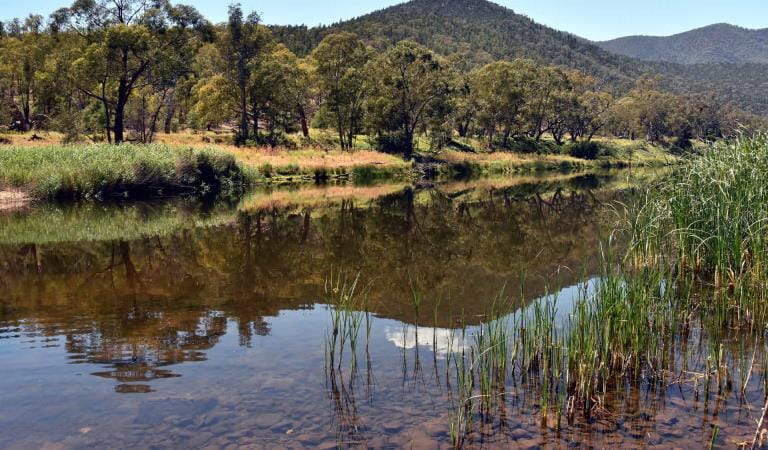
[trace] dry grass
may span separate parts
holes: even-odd
[[[490,163],[496,163],[507,164],[511,166],[518,165],[522,166],[542,162],[554,164],[559,164],[563,162],[569,162],[575,164],[584,163],[584,160],[562,155],[549,155],[527,154],[513,153],[509,152],[477,153],[463,152],[451,150],[445,150],[439,153],[439,157],[449,163],[456,164],[460,164],[466,162],[477,164]]]
[[[293,173],[305,173],[318,171],[337,172],[350,172],[357,168],[379,169],[383,171],[407,171],[413,165],[396,156],[369,150],[342,151],[319,148],[305,148],[297,150],[278,148],[246,148],[233,146],[228,133],[185,131],[168,135],[161,133],[157,135],[156,142],[171,147],[212,148],[234,154],[239,162],[255,169],[271,168],[278,172],[282,169],[291,168]],[[32,133],[8,133],[1,136],[11,142],[1,147],[48,147],[61,144],[64,135],[54,132],[35,132],[41,140],[31,140]]]
[[[384,169],[406,169],[411,167],[411,164],[396,156],[369,150],[342,151],[337,149],[312,148],[292,149],[263,147],[259,148],[237,147],[231,144],[231,138],[229,133],[214,132],[199,132],[185,131],[169,135],[161,134],[157,136],[157,141],[173,146],[211,146],[234,154],[240,162],[255,168],[259,168],[268,165],[276,169],[288,167],[298,167],[303,171],[314,171],[318,170],[335,171],[339,169],[353,169],[357,167],[368,167]]]
[[[275,168],[282,167],[297,166],[303,169],[312,171],[322,169],[331,170],[344,168],[367,167],[372,167],[384,169],[395,168],[409,168],[411,164],[396,156],[367,150],[344,151],[336,150],[327,151],[320,149],[304,149],[300,150],[239,148],[227,146],[222,149],[235,155],[240,162],[257,168],[268,164]]]
[[[0,140],[2,140],[2,144],[0,144],[0,149],[7,147],[47,147],[61,144],[64,138],[63,134],[57,132],[39,131],[27,133],[4,133],[0,134]],[[36,138],[32,139],[34,135]]]

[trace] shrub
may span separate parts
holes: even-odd
[[[567,148],[567,151],[570,156],[581,159],[590,160],[595,160],[602,154],[602,148],[598,143],[592,141],[588,142],[580,142],[569,144]]]
[[[501,147],[502,149],[514,152],[528,154],[536,153],[539,154],[553,154],[559,152],[559,147],[554,142],[542,140],[538,140],[525,136],[521,136],[508,140],[507,145]]]

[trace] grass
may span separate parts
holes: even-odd
[[[736,395],[744,399],[757,366],[759,371],[758,350],[764,351],[764,331],[768,322],[766,239],[768,228],[768,175],[763,169],[768,163],[768,135],[760,134],[716,145],[617,213],[621,224],[602,250],[600,277],[584,284],[565,324],[556,320],[556,299],[546,298],[525,311],[504,316],[495,311],[488,313],[488,322],[476,331],[469,360],[464,353],[455,355],[458,405],[451,424],[454,446],[464,446],[472,434],[473,423],[482,419],[492,401],[503,395],[506,384],[489,382],[517,375],[514,380],[537,392],[542,424],[560,430],[563,417],[571,424],[579,414],[587,420],[612,417],[607,400],[612,394],[635,388],[664,391],[668,385],[692,384],[697,399],[703,394],[705,411],[710,400]],[[625,253],[615,239],[627,239],[629,244]],[[721,429],[714,430],[709,444],[714,444]],[[768,374],[763,373],[763,396]],[[762,420],[755,436],[761,436]]]
[[[445,163],[443,170],[448,173],[471,174],[494,174],[525,173],[551,171],[573,171],[602,168],[649,167],[655,167],[678,164],[680,159],[670,154],[663,148],[638,141],[602,138],[595,141],[600,147],[605,147],[604,154],[593,160],[573,157],[567,154],[567,146],[562,148],[563,153],[513,152],[503,151],[491,152],[478,147],[468,147],[475,149],[471,152],[452,149],[442,150],[434,154],[434,158]]]
[[[252,177],[251,173],[241,167],[232,155],[209,149],[181,149],[158,145],[140,146],[134,145],[109,146],[105,145],[68,146],[53,145],[40,147],[13,147],[0,149],[0,183],[8,187],[25,191],[36,198],[55,199],[77,199],[119,197],[142,197],[183,193],[194,193],[201,194],[240,190]]]
[[[574,171],[599,168],[637,166],[657,166],[675,163],[680,160],[659,147],[637,141],[600,138],[594,141],[611,151],[595,160],[580,159],[568,155],[567,146],[561,148],[548,141],[530,144],[536,148],[522,147],[516,151],[488,151],[483,141],[469,138],[443,149],[431,150],[425,138],[417,139],[418,153],[428,164],[423,165],[405,161],[399,156],[372,150],[367,138],[361,136],[357,141],[358,148],[352,151],[341,151],[335,143],[336,136],[327,130],[312,130],[312,139],[305,140],[289,135],[289,142],[294,142],[290,148],[238,147],[232,145],[230,133],[185,131],[157,136],[157,144],[148,148],[164,148],[172,152],[201,151],[233,156],[242,169],[252,175],[253,181],[264,184],[307,182],[337,179],[353,179],[358,182],[397,178],[408,179],[424,176],[484,175],[557,171]],[[9,145],[0,147],[0,152],[39,149],[46,153],[52,148],[70,149],[74,154],[93,146],[80,144],[61,146],[63,135],[52,132],[40,132],[37,140],[30,140],[30,134],[12,133],[2,136]],[[113,161],[105,170],[120,170],[119,164]],[[66,163],[67,159],[60,154],[55,156]],[[139,146],[127,146],[135,149]]]

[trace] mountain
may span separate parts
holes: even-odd
[[[413,40],[445,56],[457,55],[467,69],[494,61],[518,58],[530,58],[543,63],[575,68],[598,78],[618,92],[627,91],[644,73],[658,73],[664,76],[664,87],[675,93],[717,91],[743,108],[754,113],[768,115],[768,95],[755,95],[766,90],[768,64],[735,64],[731,63],[686,65],[663,61],[648,61],[610,52],[595,43],[571,34],[547,27],[509,9],[486,0],[412,0],[353,19],[328,26],[313,27],[299,26],[271,26],[273,34],[299,56],[307,56],[327,34],[342,31],[355,32],[375,48],[382,50],[403,39]]]
[[[662,61],[683,64],[727,63],[768,63],[768,29],[753,30],[726,24],[717,24],[666,37],[640,36],[632,36],[596,43],[602,49],[618,54],[647,61]]]
[[[585,39],[541,25],[528,18],[509,9],[485,0],[413,0],[354,19],[329,26],[311,28],[301,27],[273,27],[273,33],[299,55],[307,54],[328,34],[339,31],[348,31],[356,33],[376,48],[383,49],[403,39],[413,40],[443,55],[461,54],[469,66],[479,65],[501,59],[530,58],[546,63],[574,67],[603,79],[624,84],[631,84],[637,76],[651,68],[646,64],[626,57],[609,53]]]

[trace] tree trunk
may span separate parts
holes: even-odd
[[[246,88],[245,81],[241,80],[239,88],[240,88],[240,111],[241,117],[239,135],[237,139],[237,145],[244,145],[247,141],[249,134],[248,112],[247,103]]]
[[[413,157],[414,151],[414,135],[413,131],[406,131],[405,139],[404,158],[406,161],[410,161]]]
[[[163,129],[165,134],[170,134],[172,130],[172,124],[173,118],[175,114],[177,106],[175,96],[173,93],[169,98],[167,104],[167,108],[165,116],[164,125]]]
[[[114,131],[114,144],[121,144],[124,140],[124,107],[126,106],[119,101],[118,102],[115,109],[114,126],[113,133]]]
[[[118,98],[115,106],[114,121],[114,126],[113,131],[115,144],[121,144],[124,140],[124,124],[125,108],[129,99],[130,91],[128,84],[125,80],[121,80],[118,87]]]
[[[298,111],[302,133],[305,138],[309,138],[310,134],[308,124],[308,122],[305,109],[304,109],[303,105],[299,104],[298,107]]]

